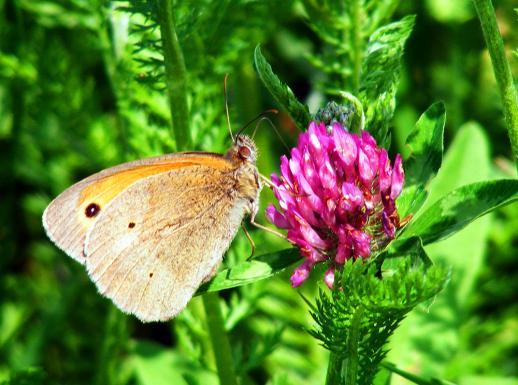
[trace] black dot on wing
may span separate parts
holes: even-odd
[[[152,278],[153,277],[153,273],[151,273],[153,272],[149,273],[149,278]]]
[[[135,227],[135,223],[134,222],[130,222],[128,225],[128,229],[129,228],[131,229]]]
[[[91,203],[86,207],[85,212],[86,217],[91,218],[97,216],[100,211],[101,207],[96,203]]]

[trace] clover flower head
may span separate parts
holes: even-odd
[[[334,271],[351,258],[367,258],[374,252],[379,250],[394,238],[399,222],[395,201],[402,191],[404,176],[401,158],[398,153],[392,167],[387,151],[377,146],[375,139],[365,130],[358,134],[348,132],[341,123],[335,122],[327,126],[323,123],[311,122],[307,131],[299,136],[297,147],[291,149],[290,157],[281,156],[281,176],[272,173],[273,190],[279,204],[279,209],[270,204],[266,210],[267,219],[281,229],[288,229],[287,238],[299,247],[305,259],[295,270],[291,278],[293,288],[301,285],[309,276],[313,267],[320,262],[328,263],[329,267],[324,276],[324,281],[329,287],[333,287]]]

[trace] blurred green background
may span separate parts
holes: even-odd
[[[194,298],[187,310],[170,323],[143,324],[123,314],[98,293],[82,267],[57,249],[45,236],[40,216],[49,201],[71,184],[98,170],[124,161],[174,151],[167,98],[156,53],[158,31],[145,16],[148,2],[137,2],[138,8],[128,10],[125,2],[66,0],[0,0],[0,356],[0,384],[215,384],[214,361],[208,340],[200,298]],[[393,338],[389,360],[404,369],[424,376],[444,378],[462,384],[518,384],[518,205],[514,204],[483,218],[451,238],[428,248],[431,256],[454,267],[450,286],[432,303],[413,312]],[[193,149],[223,152],[230,144],[224,111],[223,78],[228,72],[230,115],[234,130],[274,104],[253,70],[253,49],[259,42],[278,76],[314,111],[328,100],[321,90],[322,74],[310,62],[309,57],[322,51],[322,44],[306,22],[304,5],[297,1],[222,1],[176,2],[175,17],[188,72]],[[471,1],[426,0],[417,2],[401,1],[393,18],[416,13],[417,23],[407,45],[393,126],[392,153],[405,151],[403,141],[421,113],[436,100],[444,100],[447,109],[446,154],[443,167],[434,183],[430,201],[465,183],[501,177],[515,177],[497,89],[488,55]],[[245,384],[322,384],[328,355],[304,330],[312,324],[303,300],[290,285],[288,271],[272,279],[221,293],[236,366]],[[518,74],[518,59],[510,53],[518,48],[518,16],[514,0],[493,1],[515,78]],[[278,156],[286,150],[267,125],[260,126],[256,138],[260,152],[259,169],[265,176],[278,169]],[[230,265],[249,256],[250,246],[241,231],[224,261]],[[251,229],[259,254],[288,246],[270,235]],[[295,144],[297,130],[282,112],[273,120],[287,143]],[[320,281],[313,279],[301,289],[311,299]],[[261,197],[263,206],[274,198],[265,190]],[[405,382],[394,376],[393,385]]]

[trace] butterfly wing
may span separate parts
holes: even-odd
[[[213,274],[221,262],[222,256],[234,237],[247,209],[248,200],[235,195],[235,175],[227,169],[204,166],[193,168],[174,169],[162,174],[145,177],[125,189],[124,194],[117,195],[100,214],[95,224],[87,234],[84,251],[87,270],[101,293],[112,299],[117,306],[126,312],[134,314],[143,321],[165,320],[173,317],[184,308],[201,283]]]
[[[205,166],[217,169],[228,169],[230,166],[228,161],[218,154],[206,153],[178,153],[134,161],[109,168],[93,175],[75,184],[66,190],[50,203],[43,215],[43,225],[50,239],[70,256],[83,264],[85,264],[84,245],[87,232],[93,227],[99,215],[89,216],[85,215],[87,207],[93,203],[99,206],[100,212],[118,195],[132,184],[145,177],[183,168],[190,168],[200,166]]]

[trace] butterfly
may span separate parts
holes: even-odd
[[[261,184],[256,164],[257,150],[252,138],[241,134],[236,136],[233,145],[224,155],[210,152],[185,152],[160,156],[126,163],[103,170],[71,186],[51,202],[43,213],[43,224],[48,236],[57,246],[84,266],[100,293],[111,299],[123,312],[131,313],[144,322],[169,320],[183,310],[200,285],[209,280],[216,272],[245,215],[250,215],[253,224],[258,207]]]

